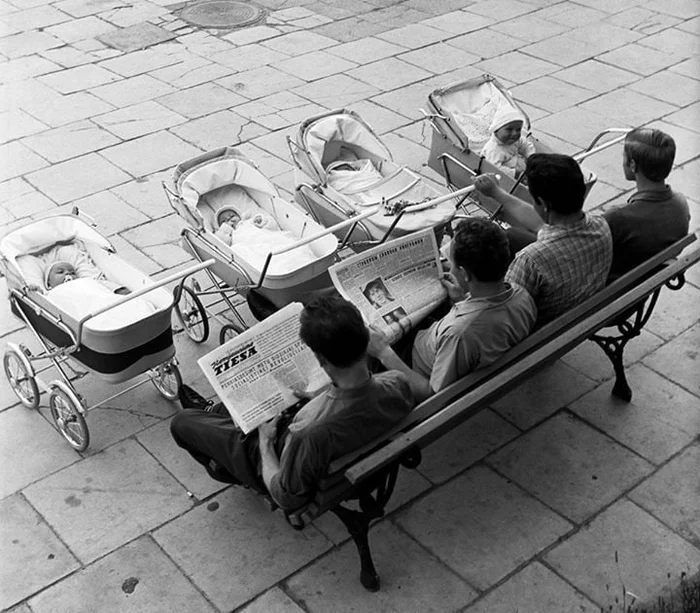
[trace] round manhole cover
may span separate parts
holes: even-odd
[[[244,3],[231,0],[209,0],[197,3],[184,9],[180,14],[180,18],[189,23],[200,27],[213,28],[230,28],[243,27],[254,23],[263,18],[264,12],[258,8]]]

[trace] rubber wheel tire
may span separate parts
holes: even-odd
[[[207,340],[209,333],[209,323],[207,314],[201,301],[194,291],[189,286],[183,285],[180,299],[174,306],[177,317],[190,338],[196,343],[202,343]]]
[[[234,325],[230,324],[225,324],[221,329],[219,335],[219,344],[222,345],[239,335],[240,331]]]
[[[179,396],[179,390],[183,382],[181,374],[177,365],[173,363],[167,363],[157,368],[151,378],[153,384],[161,395],[166,399],[170,401],[178,400]]]
[[[13,391],[23,405],[28,408],[34,409],[38,408],[40,395],[35,377],[30,375],[23,360],[17,355],[16,351],[10,349],[3,355],[3,366],[6,377]]]
[[[64,391],[59,388],[54,388],[51,392],[49,398],[49,406],[52,417],[60,433],[76,451],[80,452],[84,451],[88,448],[90,441],[89,431],[83,416],[75,405],[73,400]]]

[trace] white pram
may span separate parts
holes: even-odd
[[[526,112],[496,78],[488,74],[484,75],[436,89],[428,95],[428,112],[423,111],[433,129],[428,165],[444,176],[449,186],[454,189],[461,189],[472,184],[475,176],[486,173],[501,173],[501,187],[525,201],[532,202],[532,198],[526,185],[519,179],[508,176],[481,155],[482,149],[490,136],[489,127],[497,111],[507,107],[517,110],[524,120],[522,132],[528,134],[538,153],[556,153],[553,149],[531,134],[530,120]],[[627,129],[611,128],[597,135],[587,149],[573,156],[580,164],[586,158],[624,139]],[[596,174],[582,166],[587,194],[597,180]],[[606,135],[615,136],[597,147],[598,141]],[[480,198],[481,202],[488,208],[494,207],[487,198]]]
[[[209,264],[200,264],[156,283],[117,255],[111,243],[83,220],[76,211],[71,215],[60,215],[32,222],[9,233],[0,240],[0,266],[6,275],[11,311],[24,321],[41,345],[42,351],[36,356],[23,344],[8,343],[3,359],[4,370],[14,392],[26,407],[37,408],[40,398],[39,387],[48,391],[50,412],[60,432],[76,450],[83,451],[89,446],[89,433],[85,420],[87,412],[104,404],[144,382],[151,381],[165,398],[175,401],[182,380],[177,365],[171,327],[172,295],[163,286],[200,270]],[[126,389],[88,408],[63,367],[69,357],[108,383],[121,383],[145,372],[149,375]],[[52,287],[48,281],[52,266],[60,261],[70,264],[76,278]],[[46,385],[36,375],[54,366],[61,377]],[[37,370],[34,364],[47,359],[50,365]],[[113,288],[121,288],[125,294],[114,293]]]
[[[443,198],[448,192],[434,187],[411,170],[394,162],[391,153],[367,123],[354,111],[341,109],[307,119],[300,125],[296,139],[287,138],[295,168],[296,200],[321,224],[328,227],[373,209],[378,212],[358,222],[348,238],[353,245],[375,242],[432,227],[438,229],[446,225],[454,216],[459,196]]]
[[[325,230],[293,204],[282,199],[273,185],[257,168],[255,164],[231,146],[209,152],[176,166],[171,185],[164,185],[171,206],[189,225],[181,231],[183,248],[201,261],[213,259],[214,263],[207,272],[211,286],[205,289],[195,280],[185,287],[176,311],[191,338],[196,342],[203,342],[209,335],[208,317],[224,316],[220,342],[248,327],[229,295],[238,294],[248,300],[251,312],[257,317],[261,317],[255,301],[262,299],[274,308],[279,308],[293,301],[302,301],[315,291],[332,285],[327,270],[335,259],[338,243],[331,230]],[[228,308],[224,313],[216,313],[210,304],[208,313],[199,297],[215,293]],[[241,221],[224,233],[220,223],[221,213],[232,210]]]

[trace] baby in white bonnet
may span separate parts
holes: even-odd
[[[496,113],[490,127],[491,136],[481,151],[481,155],[488,161],[495,165],[506,174],[516,179],[525,171],[527,158],[536,152],[534,144],[527,137],[522,135],[522,128],[524,124],[524,117],[517,109],[507,106],[502,106]]]

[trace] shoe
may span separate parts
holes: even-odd
[[[236,484],[240,485],[240,481],[235,478],[229,471],[215,460],[211,458],[205,466],[207,472],[211,478],[217,481],[229,484]]]
[[[214,404],[206,400],[206,399],[193,389],[185,384],[182,384],[178,390],[178,397],[183,409],[202,409],[206,410],[207,405]]]

